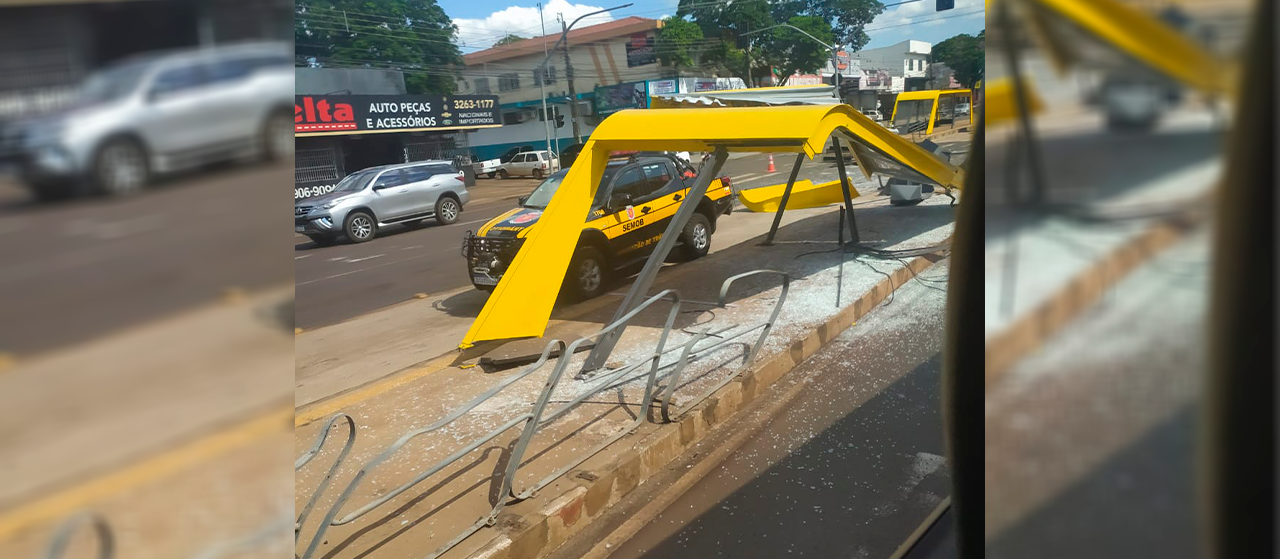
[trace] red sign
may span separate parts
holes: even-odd
[[[516,224],[522,224],[531,222],[536,220],[540,217],[541,213],[540,211],[531,211],[511,219],[509,223]]]
[[[307,132],[349,130],[355,130],[357,127],[352,106],[346,103],[336,103],[331,105],[329,101],[322,99],[317,103],[313,97],[305,96],[302,100],[302,104],[295,104],[295,132]]]
[[[635,216],[635,211],[633,206],[628,205],[626,208],[628,219],[633,219],[637,216]]]

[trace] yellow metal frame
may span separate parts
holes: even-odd
[[[1030,7],[1045,9],[1091,33],[1106,43],[1142,63],[1201,92],[1213,95],[1232,95],[1234,87],[1233,77],[1237,69],[1210,53],[1195,42],[1153,17],[1135,8],[1113,0],[1020,0]],[[1043,18],[1033,15],[1022,19],[1034,30],[1059,67],[1066,65],[1064,47],[1052,39],[1053,35]],[[987,5],[989,10],[993,0],[988,0]]]
[[[787,199],[787,210],[820,207],[843,202],[843,191],[838,180],[814,185],[809,179],[795,181],[792,192]],[[777,211],[786,188],[787,183],[739,191],[739,199],[748,210],[759,213],[772,213]],[[856,189],[850,189],[851,198],[857,198],[859,194]]]
[[[899,93],[895,100],[894,107],[890,117],[891,124],[895,121],[899,102],[903,101],[926,100],[932,99],[929,119],[925,135],[932,134],[936,123],[938,107],[940,98],[944,96],[955,96],[959,95],[968,96],[972,108],[974,94],[972,90],[966,89],[950,89],[946,90],[925,90]]]
[[[628,109],[613,114],[596,128],[533,229],[458,347],[467,348],[477,341],[542,336],[608,160],[610,151],[707,151],[805,153],[810,159],[821,153],[832,133],[844,135],[859,146],[893,160],[896,164],[944,186],[958,188],[963,185],[963,171],[879,125],[847,105],[694,109]],[[874,171],[890,175],[903,172],[898,168],[877,166],[873,160],[864,160],[854,149],[860,167],[868,178]]]
[[[991,81],[984,91],[984,119],[987,127],[1016,119],[1018,114],[1017,98],[1013,89],[1013,80],[1009,78],[1002,78]],[[1042,112],[1044,108],[1044,104],[1028,82],[1024,82],[1028,99],[1029,114],[1036,114]]]

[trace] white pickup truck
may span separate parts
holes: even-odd
[[[491,179],[495,177],[501,167],[512,159],[516,155],[528,151],[535,151],[532,145],[526,145],[513,148],[502,155],[501,157],[477,162],[472,164],[476,176],[485,176]]]

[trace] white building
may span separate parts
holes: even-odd
[[[931,53],[931,43],[915,40],[907,40],[896,44],[880,48],[863,50],[854,54],[862,70],[869,71],[882,71],[893,79],[895,91],[922,89],[929,76],[928,70]]]
[[[559,31],[548,35],[529,39],[464,55],[466,67],[458,81],[456,94],[497,94],[503,116],[503,127],[469,132],[469,143],[475,155],[482,159],[496,157],[511,148],[526,145],[546,149],[546,127],[542,113],[542,99],[536,69],[560,37]],[[569,57],[573,69],[576,106],[580,135],[585,139],[614,106],[598,115],[596,103],[596,88],[639,83],[643,93],[646,82],[674,75],[674,70],[659,65],[653,47],[653,41],[661,21],[633,16],[601,24],[571,30],[568,35]],[[558,128],[551,124],[552,145],[555,150],[574,143],[568,108],[568,84],[563,51],[552,53],[547,67],[544,85],[552,115],[564,114],[564,125]],[[559,21],[548,21],[548,31],[559,28]],[[642,93],[632,97],[642,103],[646,100]],[[616,102],[620,95],[612,94],[611,99]]]

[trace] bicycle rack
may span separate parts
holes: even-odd
[[[89,522],[98,540],[98,559],[112,559],[115,555],[115,549],[114,534],[105,519],[96,513],[79,513],[66,520],[56,529],[51,542],[44,555],[44,559],[61,559],[64,555],[71,538],[82,525]]]
[[[65,520],[58,526],[44,555],[43,559],[62,559],[71,540],[81,526],[90,522],[98,542],[98,559],[113,559],[115,555],[115,542],[114,533],[106,519],[97,513],[85,512],[75,515]],[[258,531],[242,539],[215,545],[206,549],[193,557],[193,559],[221,559],[236,553],[258,549],[267,541],[280,534],[291,520],[286,517],[282,521],[270,524]]]
[[[488,513],[423,559],[436,559],[485,526],[493,526],[509,498],[516,502],[535,496],[538,491],[635,430],[645,421],[659,391],[658,382],[666,380],[661,408],[663,422],[671,422],[749,368],[776,320],[789,290],[789,274],[772,270],[758,270],[729,277],[722,285],[718,303],[723,309],[730,286],[739,279],[759,274],[782,275],[782,292],[768,320],[742,329],[728,336],[720,336],[737,325],[705,330],[686,343],[669,349],[667,343],[682,304],[679,292],[669,289],[655,294],[620,318],[598,331],[567,344],[560,340],[551,340],[537,360],[516,374],[503,380],[429,426],[407,432],[362,467],[326,512],[301,559],[311,559],[330,527],[348,524],[379,508],[514,427],[523,425],[503,471],[499,497]],[[559,357],[530,410],[517,416],[437,462],[408,481],[339,518],[340,512],[366,477],[416,437],[442,429],[512,385],[541,369],[557,347]],[[566,414],[592,396],[627,384],[645,377],[645,391],[634,420],[606,439],[526,488],[517,489],[518,473],[530,444],[543,427]],[[665,299],[671,303],[663,329],[652,352],[631,363],[585,375],[580,372],[573,379],[596,382],[558,407],[547,410],[553,395],[579,346],[623,327],[647,308]],[[758,329],[760,334],[740,368],[675,414],[670,413],[670,404],[683,370],[691,360],[709,354]],[[346,418],[351,429],[347,444],[295,523],[295,542],[311,509],[347,455],[355,438],[355,423],[349,416],[341,413],[334,416],[309,450],[295,464],[296,471],[314,458],[337,423]],[[677,350],[682,351],[676,363],[661,364],[663,357]],[[700,348],[694,347],[708,336],[720,338],[717,342]],[[636,373],[648,364],[647,371]]]
[[[345,419],[349,426],[349,432],[346,444],[308,501],[295,521],[294,529],[296,542],[300,534],[301,529],[319,497],[329,485],[334,475],[345,460],[354,445],[356,434],[356,425],[352,417],[344,413],[338,413],[333,416],[324,430],[320,433],[312,447],[296,460],[294,468],[296,472],[308,464],[318,453],[332,431],[341,419]]]
[[[749,369],[778,317],[789,290],[790,276],[784,272],[772,270],[757,270],[736,275],[726,279],[720,290],[718,302],[722,309],[726,304],[728,290],[734,282],[745,277],[763,274],[775,274],[781,276],[782,280],[781,292],[768,320],[745,328],[731,335],[725,336],[710,333],[709,329],[701,332],[685,344],[679,363],[669,375],[670,379],[665,387],[661,408],[661,415],[664,421],[669,423],[678,419],[694,407]],[[670,408],[672,399],[679,382],[681,374],[697,343],[711,335],[721,338],[718,342],[697,351],[698,356],[712,353],[733,340],[745,335],[760,328],[760,335],[751,347],[740,368],[705,391],[682,409],[673,414]]]

